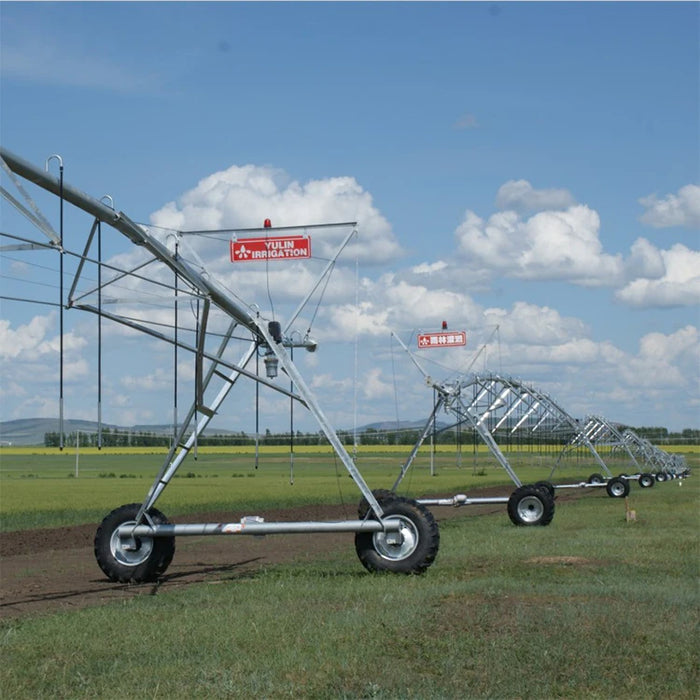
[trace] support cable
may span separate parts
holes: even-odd
[[[326,271],[325,276],[325,281],[322,289],[317,303],[312,315],[307,332],[309,334],[313,325],[324,296],[333,270],[335,266],[335,260],[331,262],[331,263]]]
[[[356,312],[355,317],[354,350],[354,371],[353,394],[353,462],[357,463],[358,446],[357,437],[357,406],[358,402],[357,393],[359,364],[358,360],[359,356],[359,258],[356,254],[355,265],[355,308]]]
[[[196,425],[198,422],[198,408],[204,404],[203,399],[201,383],[201,368],[203,361],[202,355],[196,353],[194,357],[195,367],[195,393],[193,405],[194,409],[193,420]],[[196,308],[192,310],[195,316],[195,347],[200,348],[200,332],[204,340],[204,329],[200,328],[200,302],[198,298],[196,301]],[[193,458],[196,462],[198,458],[198,433],[195,431],[193,447]]]
[[[259,396],[260,382],[255,380],[255,454],[254,467],[257,471],[259,464]],[[259,375],[259,354],[257,346],[255,353],[256,361],[256,369],[255,373],[257,378]]]
[[[397,432],[400,431],[399,405],[398,400],[398,392],[396,374],[393,343],[392,340],[393,336],[390,334],[390,353],[391,359],[392,373],[394,392],[394,397],[396,421],[396,428]]]
[[[102,447],[102,270],[101,266],[102,256],[102,240],[101,223],[98,219],[98,313],[97,315],[98,327],[98,427],[97,446],[100,451]]]
[[[102,263],[102,239],[101,220],[97,219],[97,274],[98,296],[98,393],[98,425],[97,444],[98,450],[102,450],[102,360],[103,356],[102,339]],[[110,195],[104,195],[101,200],[109,199],[112,209],[114,209],[114,201]]]
[[[433,419],[431,441],[431,453],[430,470],[431,476],[436,476],[435,465],[435,461],[437,445],[437,417],[435,413]],[[436,388],[433,386],[433,409],[436,413],[438,403],[437,392]]]
[[[290,397],[290,485],[294,485],[294,399]],[[292,344],[290,348],[290,358],[293,363],[294,357],[294,348]],[[293,394],[294,390],[294,384],[293,379],[290,378],[290,394]]]
[[[173,408],[173,441],[177,441],[178,431],[178,374],[177,370],[178,356],[178,293],[179,289],[178,278],[178,273],[175,269],[174,278],[174,345],[173,368],[174,379]],[[179,243],[175,242],[175,261],[178,257],[179,247]]]
[[[64,168],[62,158],[54,154],[46,160],[45,168],[48,173],[50,160],[55,159],[59,162],[59,279],[59,448],[61,452],[64,448],[64,325],[64,241],[63,220],[64,216],[63,173]]]

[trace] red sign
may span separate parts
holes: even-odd
[[[417,339],[418,347],[423,348],[453,347],[466,345],[466,333],[461,331],[456,331],[452,332],[440,332],[419,334]]]
[[[292,236],[264,237],[240,239],[230,241],[230,256],[232,262],[252,262],[272,260],[306,258],[311,258],[311,242],[309,236],[296,235]]]

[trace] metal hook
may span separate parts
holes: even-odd
[[[107,199],[109,200],[110,204],[109,203],[110,208],[115,209],[114,205],[114,201],[110,194],[106,194],[102,196],[100,200],[101,202]]]
[[[58,160],[59,166],[59,167],[62,171],[63,167],[63,161],[61,156],[57,154],[53,154],[48,159],[47,157],[45,165],[45,169],[48,173],[49,167],[49,162],[53,159],[54,159]]]

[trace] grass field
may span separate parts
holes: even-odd
[[[351,547],[324,560],[266,568],[255,575],[232,577],[101,607],[0,624],[0,685],[6,698],[524,698],[697,698],[698,682],[699,482],[696,476],[681,482],[668,482],[632,493],[638,521],[626,523],[623,503],[596,493],[561,505],[552,524],[545,528],[515,528],[500,514],[444,521],[441,527],[441,549],[435,564],[422,577],[365,574]],[[90,484],[115,483],[121,492],[129,480],[85,479]],[[69,479],[58,477],[45,482],[52,485]],[[182,479],[189,488],[199,480]],[[201,478],[220,482],[224,476]]]
[[[142,502],[166,454],[144,448],[82,449],[78,452],[53,448],[3,448],[0,452],[0,531],[97,523],[112,509],[125,503]],[[253,447],[240,448],[227,452],[219,448],[200,448],[196,461],[191,457],[184,463],[158,502],[158,507],[169,517],[195,512],[283,507],[311,503],[356,503],[359,499],[359,491],[329,446],[303,447],[294,452],[293,470],[288,447],[265,447],[261,452],[256,470]],[[512,481],[483,446],[475,454],[469,449],[457,454],[453,446],[439,446],[432,457],[429,445],[423,447],[399,489],[402,494],[417,497],[433,494],[469,493],[478,487],[500,485],[512,490]],[[362,447],[357,455],[357,465],[371,488],[391,488],[409,451],[404,445],[380,448]],[[508,452],[508,458],[523,484],[548,478],[557,453]],[[555,481],[577,482],[600,470],[586,454],[572,456],[557,472]],[[629,471],[627,462],[610,463],[611,470]],[[689,464],[700,460],[700,452],[686,454]]]

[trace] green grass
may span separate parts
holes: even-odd
[[[53,527],[98,522],[114,508],[125,503],[142,502],[163,460],[159,455],[95,453],[79,457],[77,478],[75,474],[76,456],[67,452],[41,455],[3,453],[0,463],[0,531]],[[210,510],[254,510],[314,503],[357,502],[360,493],[340,461],[331,454],[295,453],[293,486],[290,482],[290,455],[272,451],[261,455],[257,471],[252,453],[235,454],[205,453],[184,463],[156,505],[169,517]],[[503,485],[506,493],[514,486],[505,471],[486,455],[481,454],[476,462],[465,454],[459,461],[453,450],[442,450],[435,456],[433,476],[430,466],[430,455],[427,450],[421,453],[401,485],[400,492],[415,497],[438,493],[443,494],[468,493],[482,486]],[[398,475],[400,466],[407,453],[363,452],[358,455],[357,465],[370,488],[390,488]],[[548,477],[552,463],[540,455],[525,453],[512,457],[516,471],[524,482],[533,482]],[[583,478],[597,469],[586,463],[571,475]]]
[[[7,698],[466,698],[695,698],[698,686],[698,578],[700,482],[693,478],[631,491],[630,504],[637,512],[637,523],[626,523],[623,502],[598,491],[572,502],[560,503],[553,523],[545,528],[514,528],[504,513],[446,521],[441,524],[441,549],[435,564],[421,577],[366,575],[353,553],[351,535],[346,549],[322,561],[297,563],[139,597],[102,607],[0,624],[0,686]]]

